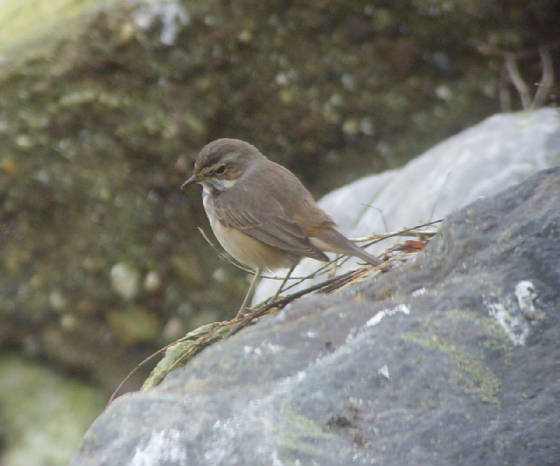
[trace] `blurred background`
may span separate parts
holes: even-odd
[[[436,143],[496,112],[520,110],[523,105],[508,76],[507,61],[515,63],[533,95],[542,73],[541,51],[546,50],[558,76],[560,5],[556,0],[405,0],[280,2],[208,0],[204,2],[185,0],[0,0],[0,465],[63,465],[116,386],[144,357],[203,323],[231,317],[247,286],[248,275],[221,262],[195,229],[198,224],[209,231],[197,188],[184,195],[177,189],[189,174],[194,157],[204,144],[218,137],[237,137],[253,143],[271,158],[291,168],[318,196],[364,175],[398,167]],[[137,389],[150,368],[147,364],[123,389]],[[560,94],[556,86],[543,104],[556,105]]]

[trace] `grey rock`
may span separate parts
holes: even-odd
[[[129,264],[123,263],[117,263],[111,268],[110,273],[111,285],[114,292],[126,300],[132,300],[137,296],[140,286],[139,284],[140,280],[140,275],[138,270]]]
[[[425,223],[448,215],[453,211],[479,198],[492,195],[509,186],[518,183],[535,172],[560,164],[560,115],[557,109],[545,108],[536,111],[495,115],[437,145],[399,169],[367,177],[332,192],[318,201],[322,208],[330,214],[349,237],[357,237],[376,233],[383,234]],[[255,293],[254,302],[259,302],[276,292],[278,281],[263,280]],[[306,276],[322,264],[312,259],[306,259],[294,270],[294,276]],[[380,253],[395,242],[388,239],[371,248],[371,252]],[[356,266],[357,259],[349,262],[339,270],[343,272]],[[306,282],[293,290],[308,286],[310,282]]]
[[[114,402],[92,425],[71,464],[75,466],[124,464],[129,465],[257,465],[261,464],[382,465],[528,465],[555,465],[560,463],[560,398],[558,338],[560,323],[560,168],[545,170],[494,197],[478,200],[448,218],[437,236],[415,260],[332,295],[319,295],[303,299],[220,343],[210,347],[152,391],[125,395]]]

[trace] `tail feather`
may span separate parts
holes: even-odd
[[[354,253],[353,255],[359,258],[372,265],[377,266],[381,264],[382,262],[370,254],[368,253],[363,249],[355,245]]]
[[[351,241],[336,229],[332,228],[333,229],[324,229],[315,237],[311,238],[311,243],[323,251],[339,253],[351,256],[357,257],[372,265],[377,266],[381,264],[382,262]]]

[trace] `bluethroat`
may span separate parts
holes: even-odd
[[[239,262],[254,270],[254,277],[242,303],[238,315],[243,312],[259,278],[263,271],[281,268],[290,268],[276,295],[277,297],[294,268],[303,257],[308,257],[321,261],[330,260],[324,252],[332,252],[357,257],[374,266],[380,265],[380,261],[356,245],[337,230],[335,222],[318,206],[309,192],[292,172],[267,158],[255,146],[240,140],[222,138],[205,145],[196,158],[193,175],[184,182],[181,190],[196,182],[202,185],[203,204],[214,234],[225,250]]]

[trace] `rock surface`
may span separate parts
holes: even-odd
[[[538,46],[557,41],[558,7],[553,0],[540,0],[537,7],[526,8],[526,0],[498,0],[377,2],[337,0],[326,2],[271,2],[207,0],[0,0],[0,351],[13,351],[63,375],[76,376],[109,394],[133,367],[148,354],[201,324],[231,316],[247,288],[246,274],[220,261],[198,234],[194,226],[207,224],[196,189],[186,198],[179,190],[200,147],[214,137],[233,136],[252,141],[270,156],[294,170],[315,193],[323,193],[363,175],[400,166],[414,155],[501,109],[499,95],[510,94],[512,110],[522,104],[511,86],[505,90],[502,79],[503,57],[479,53],[481,42],[506,51],[529,53],[518,63],[526,83],[537,83],[542,77]],[[11,435],[11,418],[19,410],[0,407],[0,456],[9,451],[9,465],[15,465],[15,443],[30,450],[17,454],[25,465],[45,463],[40,449]],[[52,403],[44,403],[45,412],[27,416],[31,437],[44,417],[69,427],[66,442],[59,430],[47,448],[61,452],[74,448],[77,436],[64,419],[66,408],[60,408],[61,422],[51,414]],[[560,48],[550,49],[555,75],[560,75]],[[137,388],[146,374],[140,370],[124,390]],[[554,86],[547,102],[559,102],[559,85]],[[124,274],[111,274],[117,264],[128,264]],[[58,454],[52,463],[65,463]]]
[[[316,296],[300,300],[277,314],[208,349],[152,391],[122,396],[94,422],[72,462],[73,466],[126,464],[131,465],[299,464],[464,465],[557,465],[560,461],[560,402],[558,332],[560,325],[560,168],[545,170],[495,196],[476,201],[449,217],[439,233],[415,260],[331,296]]]
[[[3,352],[0,356],[0,436],[3,446],[0,456],[0,465],[19,466],[39,465],[44,466],[65,464],[71,456],[73,451],[90,424],[103,408],[106,402],[102,391],[94,388],[74,378],[67,377],[49,368],[21,357],[12,352]]]
[[[411,161],[402,168],[366,177],[330,193],[322,198],[319,203],[337,222],[342,230],[350,237],[361,237],[375,232],[383,234],[425,223],[448,215],[453,211],[481,197],[490,196],[522,180],[540,170],[560,165],[560,114],[557,109],[544,108],[537,111],[497,114],[445,140]],[[253,302],[260,302],[277,291],[278,281],[263,280],[257,289]],[[294,270],[294,276],[306,276],[323,264],[307,258]],[[371,252],[379,254],[392,244],[393,240],[386,240],[371,248]],[[339,271],[355,267],[357,259],[346,263]],[[309,286],[309,281],[293,289]]]

